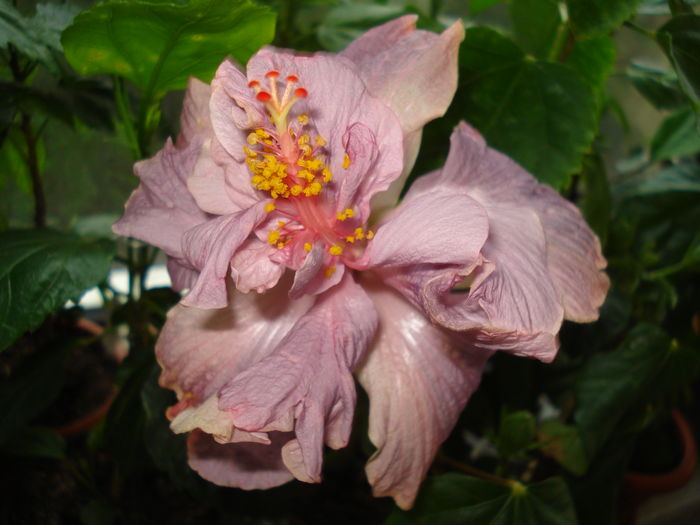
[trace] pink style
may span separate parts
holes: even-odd
[[[228,60],[219,67],[211,86],[192,79],[184,103],[180,136],[134,169],[141,180],[114,231],[152,243],[167,252],[174,287],[186,295],[171,311],[156,346],[162,385],[175,391],[180,401],[167,412],[174,432],[188,432],[189,464],[203,477],[220,485],[262,490],[295,479],[307,482],[321,481],[323,447],[340,448],[348,444],[356,398],[354,373],[370,398],[369,436],[377,449],[365,468],[375,496],[392,496],[400,507],[409,509],[440,444],[446,439],[480,378],[485,362],[497,349],[550,362],[557,352],[557,334],[563,320],[594,321],[609,287],[599,243],[574,206],[487,145],[475,130],[461,123],[452,134],[450,154],[443,169],[419,178],[397,206],[398,195],[417,155],[423,125],[445,112],[457,87],[457,52],[464,33],[459,22],[440,35],[415,29],[415,16],[404,17],[367,32],[341,53],[298,56],[287,50],[265,47],[248,62],[246,74]]]

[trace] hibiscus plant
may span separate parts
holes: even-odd
[[[388,523],[608,524],[634,518],[640,504],[625,483],[628,470],[676,467],[676,448],[654,439],[671,414],[697,414],[697,373],[700,366],[700,75],[700,20],[691,1],[448,0],[153,0],[41,3],[0,0],[2,71],[0,258],[0,452],[6,461],[1,486],[13,501],[0,514],[9,523],[127,523],[158,519],[176,523]],[[73,423],[61,418],[82,403],[94,410]]]

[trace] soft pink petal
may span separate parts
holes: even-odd
[[[183,304],[205,308],[221,308],[227,305],[226,286],[225,281],[233,255],[254,229],[266,216],[263,201],[246,210],[210,220],[187,231],[183,237],[182,244],[185,257],[200,273],[190,292],[183,300]]]
[[[278,286],[264,294],[242,294],[229,289],[230,299],[227,309],[207,310],[178,305],[171,309],[156,345],[156,356],[163,370],[160,380],[162,386],[175,390],[180,400],[189,401],[191,405],[197,405],[218,392],[225,383],[272,352],[279,343],[313,304],[313,299],[307,297],[294,301],[288,299],[287,292],[291,283],[289,279],[284,279]]]
[[[416,180],[406,199],[414,198],[437,187],[447,187],[452,191],[466,193],[476,199],[487,209],[502,207],[529,207],[538,215],[545,236],[547,265],[551,278],[563,304],[566,318],[580,322],[595,320],[609,288],[609,280],[603,270],[607,264],[601,253],[600,242],[585,222],[579,210],[549,187],[538,183],[533,177],[506,156],[488,147],[477,131],[463,123],[454,130],[449,158],[442,171]],[[497,211],[489,215],[497,216]]]
[[[242,207],[237,205],[228,194],[224,167],[216,163],[211,152],[212,140],[207,140],[202,146],[199,157],[187,182],[188,189],[196,201],[199,208],[209,213],[219,215],[226,215],[240,211]]]
[[[480,261],[479,254],[489,233],[488,220],[485,210],[473,199],[465,195],[434,192],[423,195],[400,206],[379,226],[374,238],[370,241],[360,264],[365,264],[370,268],[397,268],[413,265],[451,265],[461,268],[471,268]]]
[[[182,257],[181,238],[185,231],[207,220],[208,215],[199,208],[186,186],[187,179],[192,172],[202,145],[211,135],[208,107],[209,86],[196,79],[190,79],[183,103],[183,109],[180,122],[180,133],[175,146],[170,139],[154,157],[134,164],[134,172],[141,179],[139,187],[133,192],[126,205],[124,216],[113,227],[115,233],[140,239],[164,250],[169,256]]]
[[[171,257],[168,257],[167,264],[167,269],[171,279],[173,289],[178,292],[182,292],[191,288],[195,283],[199,274],[197,270],[193,269],[189,263],[185,260]]]
[[[406,509],[411,507],[419,487],[440,445],[449,435],[468,399],[477,386],[485,363],[491,352],[466,348],[451,335],[435,326],[394,291],[380,284],[369,282],[365,287],[373,301],[380,317],[380,329],[370,352],[359,370],[359,379],[370,398],[369,437],[378,449],[365,467],[375,496],[392,496],[400,507]]]
[[[231,412],[237,428],[251,432],[267,430],[278,421],[287,421],[292,415],[296,420],[295,429],[296,439],[287,444],[283,453],[287,466],[297,478],[307,481],[320,481],[323,442],[334,447],[345,446],[349,437],[355,401],[354,385],[351,372],[364,353],[375,332],[377,324],[376,313],[368,297],[349,275],[340,284],[321,296],[314,307],[305,314],[268,357],[238,375],[221,389],[219,408]]]
[[[426,31],[414,30],[416,18],[409,15],[372,29],[349,45],[341,54],[355,62],[358,71],[371,93],[389,106],[398,116],[405,134],[423,127],[428,122],[444,114],[454,95],[457,85],[457,61],[459,46],[464,37],[464,30],[461,21],[456,22],[440,35]]]
[[[284,271],[284,267],[272,261],[269,257],[276,252],[276,248],[255,238],[251,238],[240,247],[231,260],[231,277],[237,289],[243,293],[247,293],[253,290],[260,293],[273,287],[277,284]]]
[[[402,132],[397,117],[385,104],[370,95],[351,62],[336,55],[318,53],[311,56],[296,56],[291,53],[267,47],[257,53],[248,63],[248,79],[263,81],[266,73],[271,70],[278,70],[282,77],[294,73],[299,79],[298,85],[308,90],[308,97],[296,103],[299,111],[308,114],[319,135],[327,142],[326,151],[330,153],[329,165],[334,179],[324,190],[322,197],[332,206],[338,204],[338,193],[346,177],[355,176],[354,170],[343,168],[346,151],[347,134],[353,125],[361,123],[374,137],[378,154],[366,181],[354,198],[357,216],[366,219],[369,214],[369,199],[376,193],[384,190],[401,174],[403,157]]]
[[[270,437],[273,442],[269,445],[254,443],[237,443],[219,444],[209,435],[200,431],[193,431],[188,438],[188,454],[190,466],[202,477],[219,485],[237,487],[247,490],[258,489],[265,489],[281,485],[294,478],[282,462],[281,449],[284,443],[289,440],[289,434],[271,433]]]

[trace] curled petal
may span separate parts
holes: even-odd
[[[160,379],[160,384],[175,391],[179,399],[193,406],[199,405],[218,392],[221,387],[233,377],[267,356],[279,343],[313,304],[313,299],[306,297],[293,301],[288,300],[287,293],[290,283],[289,279],[284,279],[279,285],[265,294],[243,294],[229,290],[229,306],[224,309],[200,309],[177,305],[171,309],[156,345],[156,357],[163,370]]]
[[[276,285],[284,272],[284,267],[274,262],[269,257],[275,253],[276,248],[255,238],[251,238],[243,244],[233,257],[231,261],[231,276],[237,289],[245,294],[253,290],[258,293],[262,293]]]
[[[246,210],[213,219],[186,232],[182,240],[184,256],[200,273],[190,292],[183,300],[183,304],[205,308],[221,308],[227,305],[226,285],[225,281],[233,255],[254,229],[266,216],[264,201]]]
[[[236,376],[221,389],[219,408],[231,412],[236,427],[250,432],[265,431],[292,417],[296,420],[295,429],[296,439],[285,446],[283,457],[287,466],[297,478],[306,481],[320,481],[323,442],[333,447],[345,446],[349,437],[355,401],[355,391],[351,372],[364,353],[375,332],[377,324],[376,313],[370,299],[347,274],[341,283],[319,298],[313,308],[302,317],[268,357]]]
[[[411,507],[419,487],[440,445],[449,435],[468,399],[477,386],[485,363],[491,352],[466,347],[452,335],[435,326],[394,291],[376,282],[371,282],[365,287],[374,303],[380,316],[380,329],[370,352],[358,371],[359,380],[370,397],[369,435],[377,450],[367,464],[366,471],[375,496],[392,496],[400,507],[406,509]]]
[[[270,433],[271,444],[249,443],[231,443],[221,444],[216,442],[213,437],[201,431],[196,430],[189,435],[187,443],[189,464],[202,477],[219,485],[237,487],[247,490],[272,488],[290,481],[293,477],[281,460],[281,448],[289,439],[289,435],[282,433]]]

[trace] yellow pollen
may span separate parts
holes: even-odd
[[[366,238],[369,240],[371,240],[374,236],[375,235],[373,231],[371,230],[369,230],[366,235]]]
[[[318,136],[317,138],[316,136],[315,142],[318,146],[322,147],[326,145],[327,143],[322,137]]]
[[[323,180],[326,183],[330,182],[332,179],[332,174],[328,168],[323,168],[322,172]]]
[[[297,121],[301,124],[303,125],[307,124],[309,119],[308,115],[304,114],[302,114],[297,117]]]
[[[265,207],[265,211],[269,213],[270,212],[275,210],[276,208],[275,204],[271,202],[272,203],[268,203]]]
[[[277,248],[280,249],[282,249],[285,245],[285,243],[281,242],[277,244]]]
[[[247,140],[246,138],[248,144],[253,145],[257,144],[258,140],[258,139],[255,133],[251,133],[247,136]]]
[[[286,224],[286,222],[282,220],[279,220],[277,224],[278,224],[278,228],[283,228]]]
[[[292,195],[297,196],[302,192],[302,186],[297,184],[291,187],[290,192]]]
[[[303,248],[305,251],[310,252],[312,250],[312,246],[311,244],[307,242],[308,243],[304,243]]]
[[[258,154],[254,151],[250,149],[246,146],[244,146],[244,153],[250,158],[256,158]]]
[[[330,266],[325,270],[325,274],[326,278],[330,278],[335,272],[336,268],[335,266]]]
[[[353,209],[349,208],[348,208],[346,209],[345,209],[344,213],[348,218],[352,218],[354,216],[354,212]]]
[[[273,230],[269,232],[268,237],[268,243],[273,245],[277,243],[280,238],[281,234],[279,231]]]
[[[346,152],[345,156],[344,154],[343,168],[346,169],[350,166],[351,162],[350,157],[349,157]]]
[[[353,243],[354,243],[355,239],[353,236],[346,236],[345,238],[346,242]]]
[[[309,144],[310,140],[310,138],[308,134],[304,134],[300,136],[298,140],[298,144],[301,145]]]
[[[343,252],[343,248],[339,246],[335,245],[329,248],[329,253],[332,255],[337,256],[342,254]]]
[[[315,181],[310,184],[303,190],[304,194],[308,197],[318,195],[321,191],[322,187],[320,183],[316,181]]]
[[[365,236],[365,234],[363,228],[359,227],[355,229],[354,234],[357,240],[363,240]]]
[[[259,128],[255,130],[255,135],[262,139],[266,139],[270,137],[269,133],[268,133],[264,130]]]

